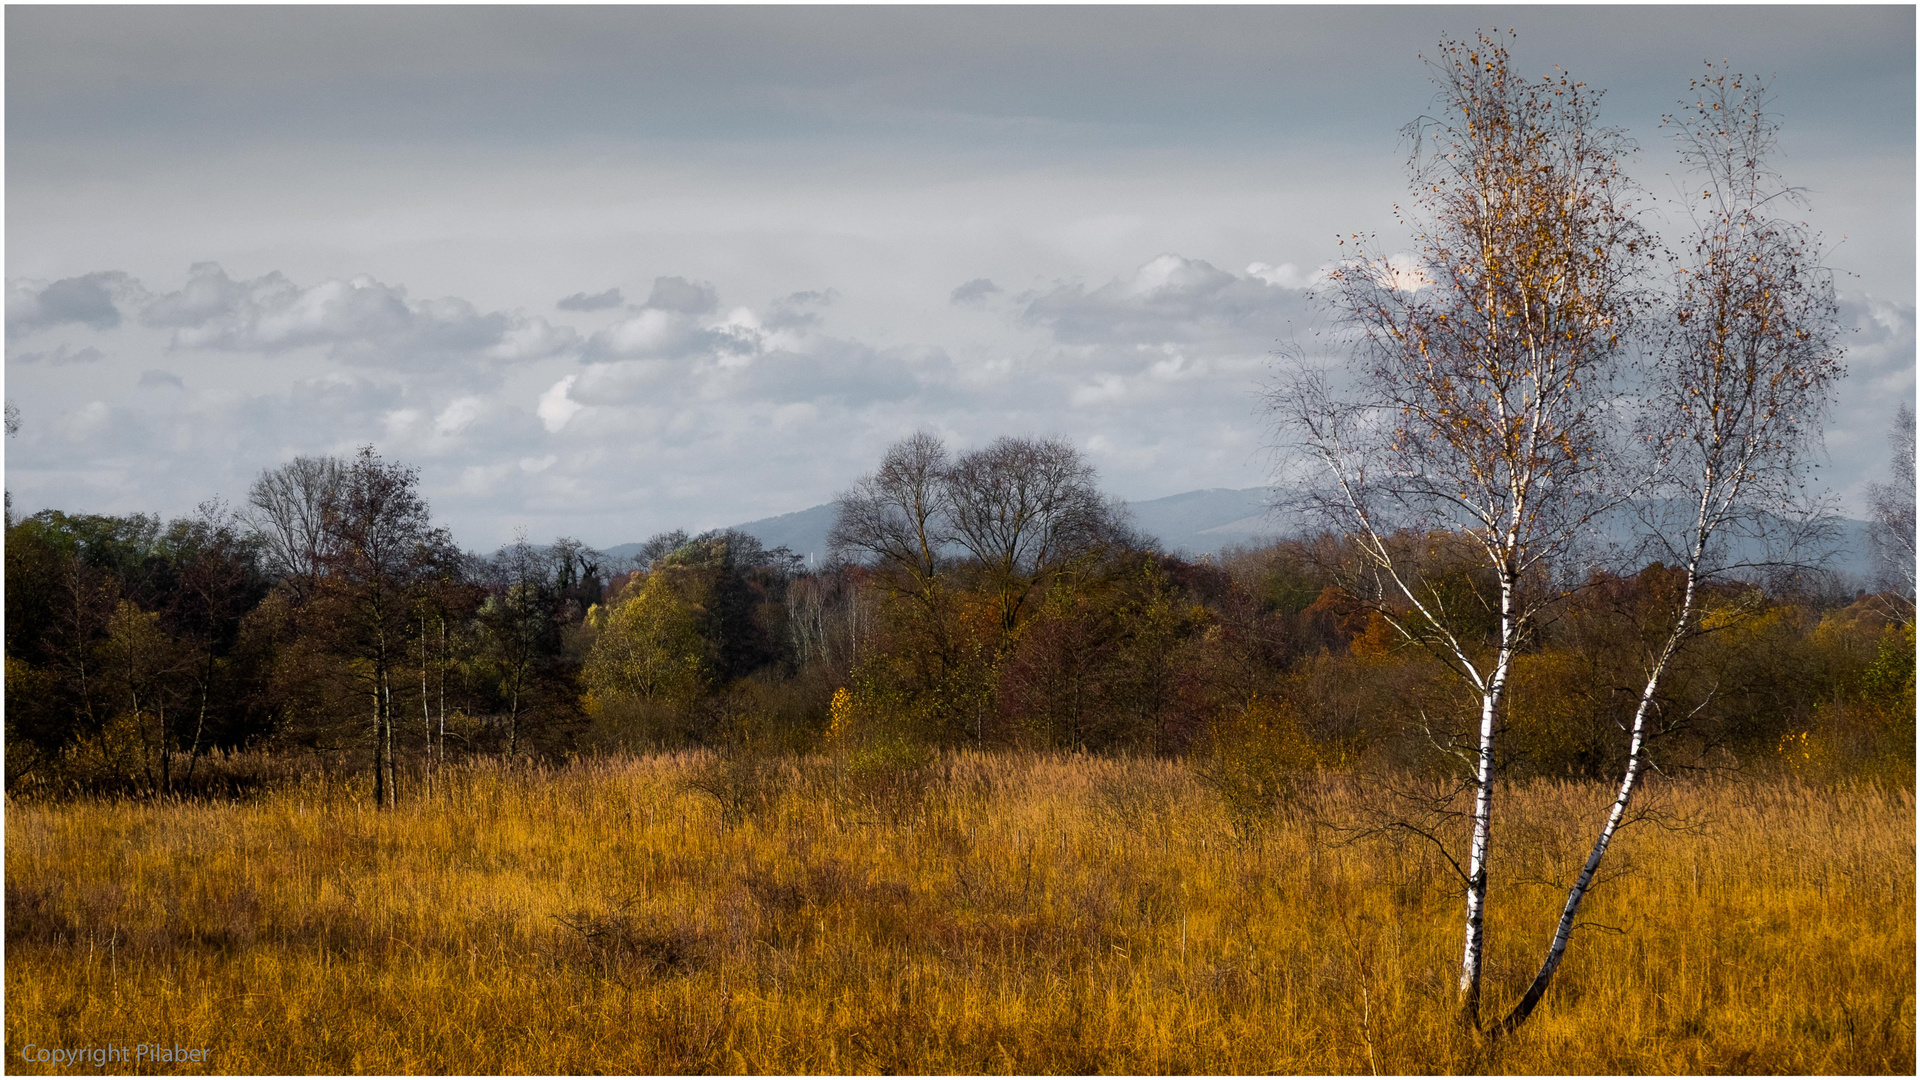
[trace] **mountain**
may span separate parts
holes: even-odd
[[[1209,489],[1127,504],[1137,529],[1160,540],[1168,551],[1182,551],[1193,556],[1216,554],[1227,546],[1281,535],[1278,523],[1268,519],[1265,503],[1267,488]],[[817,563],[827,556],[826,538],[836,514],[832,503],[732,526],[736,530],[752,535],[769,548],[782,546]],[[638,553],[644,545],[637,541],[604,549],[604,553],[616,559],[628,558]]]
[[[1216,555],[1231,545],[1251,546],[1295,532],[1298,522],[1292,515],[1268,509],[1269,488],[1205,489],[1127,504],[1135,528],[1159,541],[1165,550],[1190,556]],[[731,527],[755,537],[769,548],[784,546],[816,565],[826,559],[826,537],[836,514],[832,503]],[[1841,575],[1864,583],[1872,574],[1865,521],[1839,519],[1838,551],[1830,566]],[[605,549],[606,554],[617,559],[635,556],[643,545],[637,542]]]
[[[1127,504],[1135,527],[1158,540],[1168,552],[1183,552],[1191,556],[1216,554],[1232,544],[1248,544],[1276,538],[1288,531],[1286,520],[1268,509],[1269,488],[1207,489]]]

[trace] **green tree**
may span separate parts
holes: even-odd
[[[601,701],[624,697],[676,707],[688,706],[708,691],[713,679],[714,661],[709,644],[699,631],[705,611],[685,595],[671,568],[661,567],[647,574],[635,591],[589,613],[589,624],[597,631],[583,670],[583,682],[588,693]]]

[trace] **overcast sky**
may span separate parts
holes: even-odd
[[[254,475],[297,454],[346,453],[363,443],[418,466],[436,514],[468,548],[568,534],[600,546],[754,519],[826,502],[911,429],[928,426],[962,447],[1003,434],[1061,434],[1085,450],[1111,491],[1131,499],[1265,483],[1272,470],[1257,392],[1282,344],[1312,345],[1325,321],[1302,289],[1342,233],[1373,231],[1397,245],[1392,207],[1407,197],[1400,129],[1432,103],[1425,55],[1442,36],[1513,26],[1520,72],[1567,71],[1606,92],[1602,116],[1638,139],[1634,172],[1653,195],[1674,195],[1674,154],[1658,125],[1710,57],[1771,78],[1784,131],[1777,165],[1810,194],[1855,332],[1822,474],[1860,513],[1860,485],[1886,476],[1886,433],[1896,402],[1915,395],[1915,27],[1912,7],[1616,8],[137,8],[9,6],[6,11],[6,395],[23,416],[5,463],[15,509],[183,514],[211,495],[241,503]]]

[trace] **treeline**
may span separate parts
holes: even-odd
[[[302,458],[262,474],[238,512],[213,503],[182,521],[42,512],[6,525],[6,782],[9,792],[157,794],[230,790],[262,779],[235,768],[233,754],[364,772],[376,801],[404,797],[450,758],[482,754],[537,758],[700,745],[743,754],[828,749],[883,759],[936,747],[1033,748],[1189,756],[1232,804],[1267,805],[1291,772],[1319,765],[1441,769],[1474,715],[1456,677],[1343,585],[1357,560],[1338,538],[1291,540],[1196,561],[1165,552],[1131,530],[1077,451],[1059,441],[1007,439],[959,456],[922,434],[897,445],[841,498],[833,542],[841,557],[820,570],[739,532],[663,533],[622,566],[570,538],[468,554],[432,522],[414,470],[365,449],[352,459]],[[1723,583],[1706,599],[1706,625],[1665,685],[1655,761],[1663,767],[1789,768],[1822,775],[1912,775],[1914,648],[1911,598],[1817,587]],[[1678,596],[1679,575],[1656,563],[1629,573],[1588,573],[1529,635],[1502,718],[1509,775],[1617,774],[1626,751],[1621,726]],[[1453,610],[1491,609],[1488,576],[1451,536],[1410,537],[1453,590]]]

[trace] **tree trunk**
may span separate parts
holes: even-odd
[[[373,726],[372,731],[375,754],[374,769],[374,791],[376,807],[385,807],[388,797],[383,757],[381,699],[378,683],[372,691],[373,715]]]
[[[510,699],[509,730],[509,757],[517,756],[517,721],[520,690],[520,678],[517,673]]]
[[[207,672],[202,687],[202,700],[197,716],[193,741],[190,753],[186,783],[190,791],[194,773],[201,750],[206,716],[210,701],[211,689],[215,667],[215,659],[210,638],[209,640]]]
[[[1475,788],[1475,801],[1467,887],[1467,906],[1462,965],[1459,983],[1462,1023],[1477,1029],[1481,991],[1485,927],[1485,902],[1487,890],[1491,808],[1494,773],[1493,740],[1498,691],[1491,686],[1483,693]]]
[[[421,622],[421,698],[425,744],[425,770],[427,793],[431,796],[433,783],[434,749],[433,730],[429,692],[428,674],[429,645],[423,616]]]
[[[1567,899],[1545,959],[1521,1000],[1491,1032],[1496,1037],[1508,1034],[1525,1022],[1543,997],[1563,957],[1576,923],[1577,913],[1618,828],[1621,824],[1645,765],[1644,753],[1649,719],[1663,676],[1690,627],[1696,595],[1697,571],[1706,535],[1697,537],[1688,569],[1681,610],[1639,696],[1631,732],[1629,753],[1623,779],[1607,819]],[[1701,534],[1710,531],[1703,521]]]
[[[171,795],[170,752],[164,701],[157,709],[157,723],[159,734],[159,746],[161,766],[161,793]]]
[[[1475,785],[1475,802],[1467,886],[1467,908],[1460,985],[1462,1024],[1478,1030],[1485,942],[1485,906],[1487,893],[1492,793],[1495,776],[1494,740],[1496,720],[1513,656],[1513,645],[1517,636],[1513,616],[1513,574],[1504,574],[1501,584],[1500,643],[1493,672],[1483,688]]]
[[[1578,910],[1628,806],[1640,774],[1645,717],[1655,683],[1650,680],[1636,716],[1629,760],[1624,777],[1606,823],[1594,845],[1568,897],[1544,962],[1518,1004],[1490,1033],[1496,1037],[1503,1036],[1518,1028],[1530,1015],[1545,993],[1562,959],[1574,928]]]
[[[389,808],[397,804],[397,777],[394,744],[394,727],[391,697],[391,686],[383,670],[381,679],[382,687],[382,727],[381,731],[383,764],[387,793],[387,801]]]

